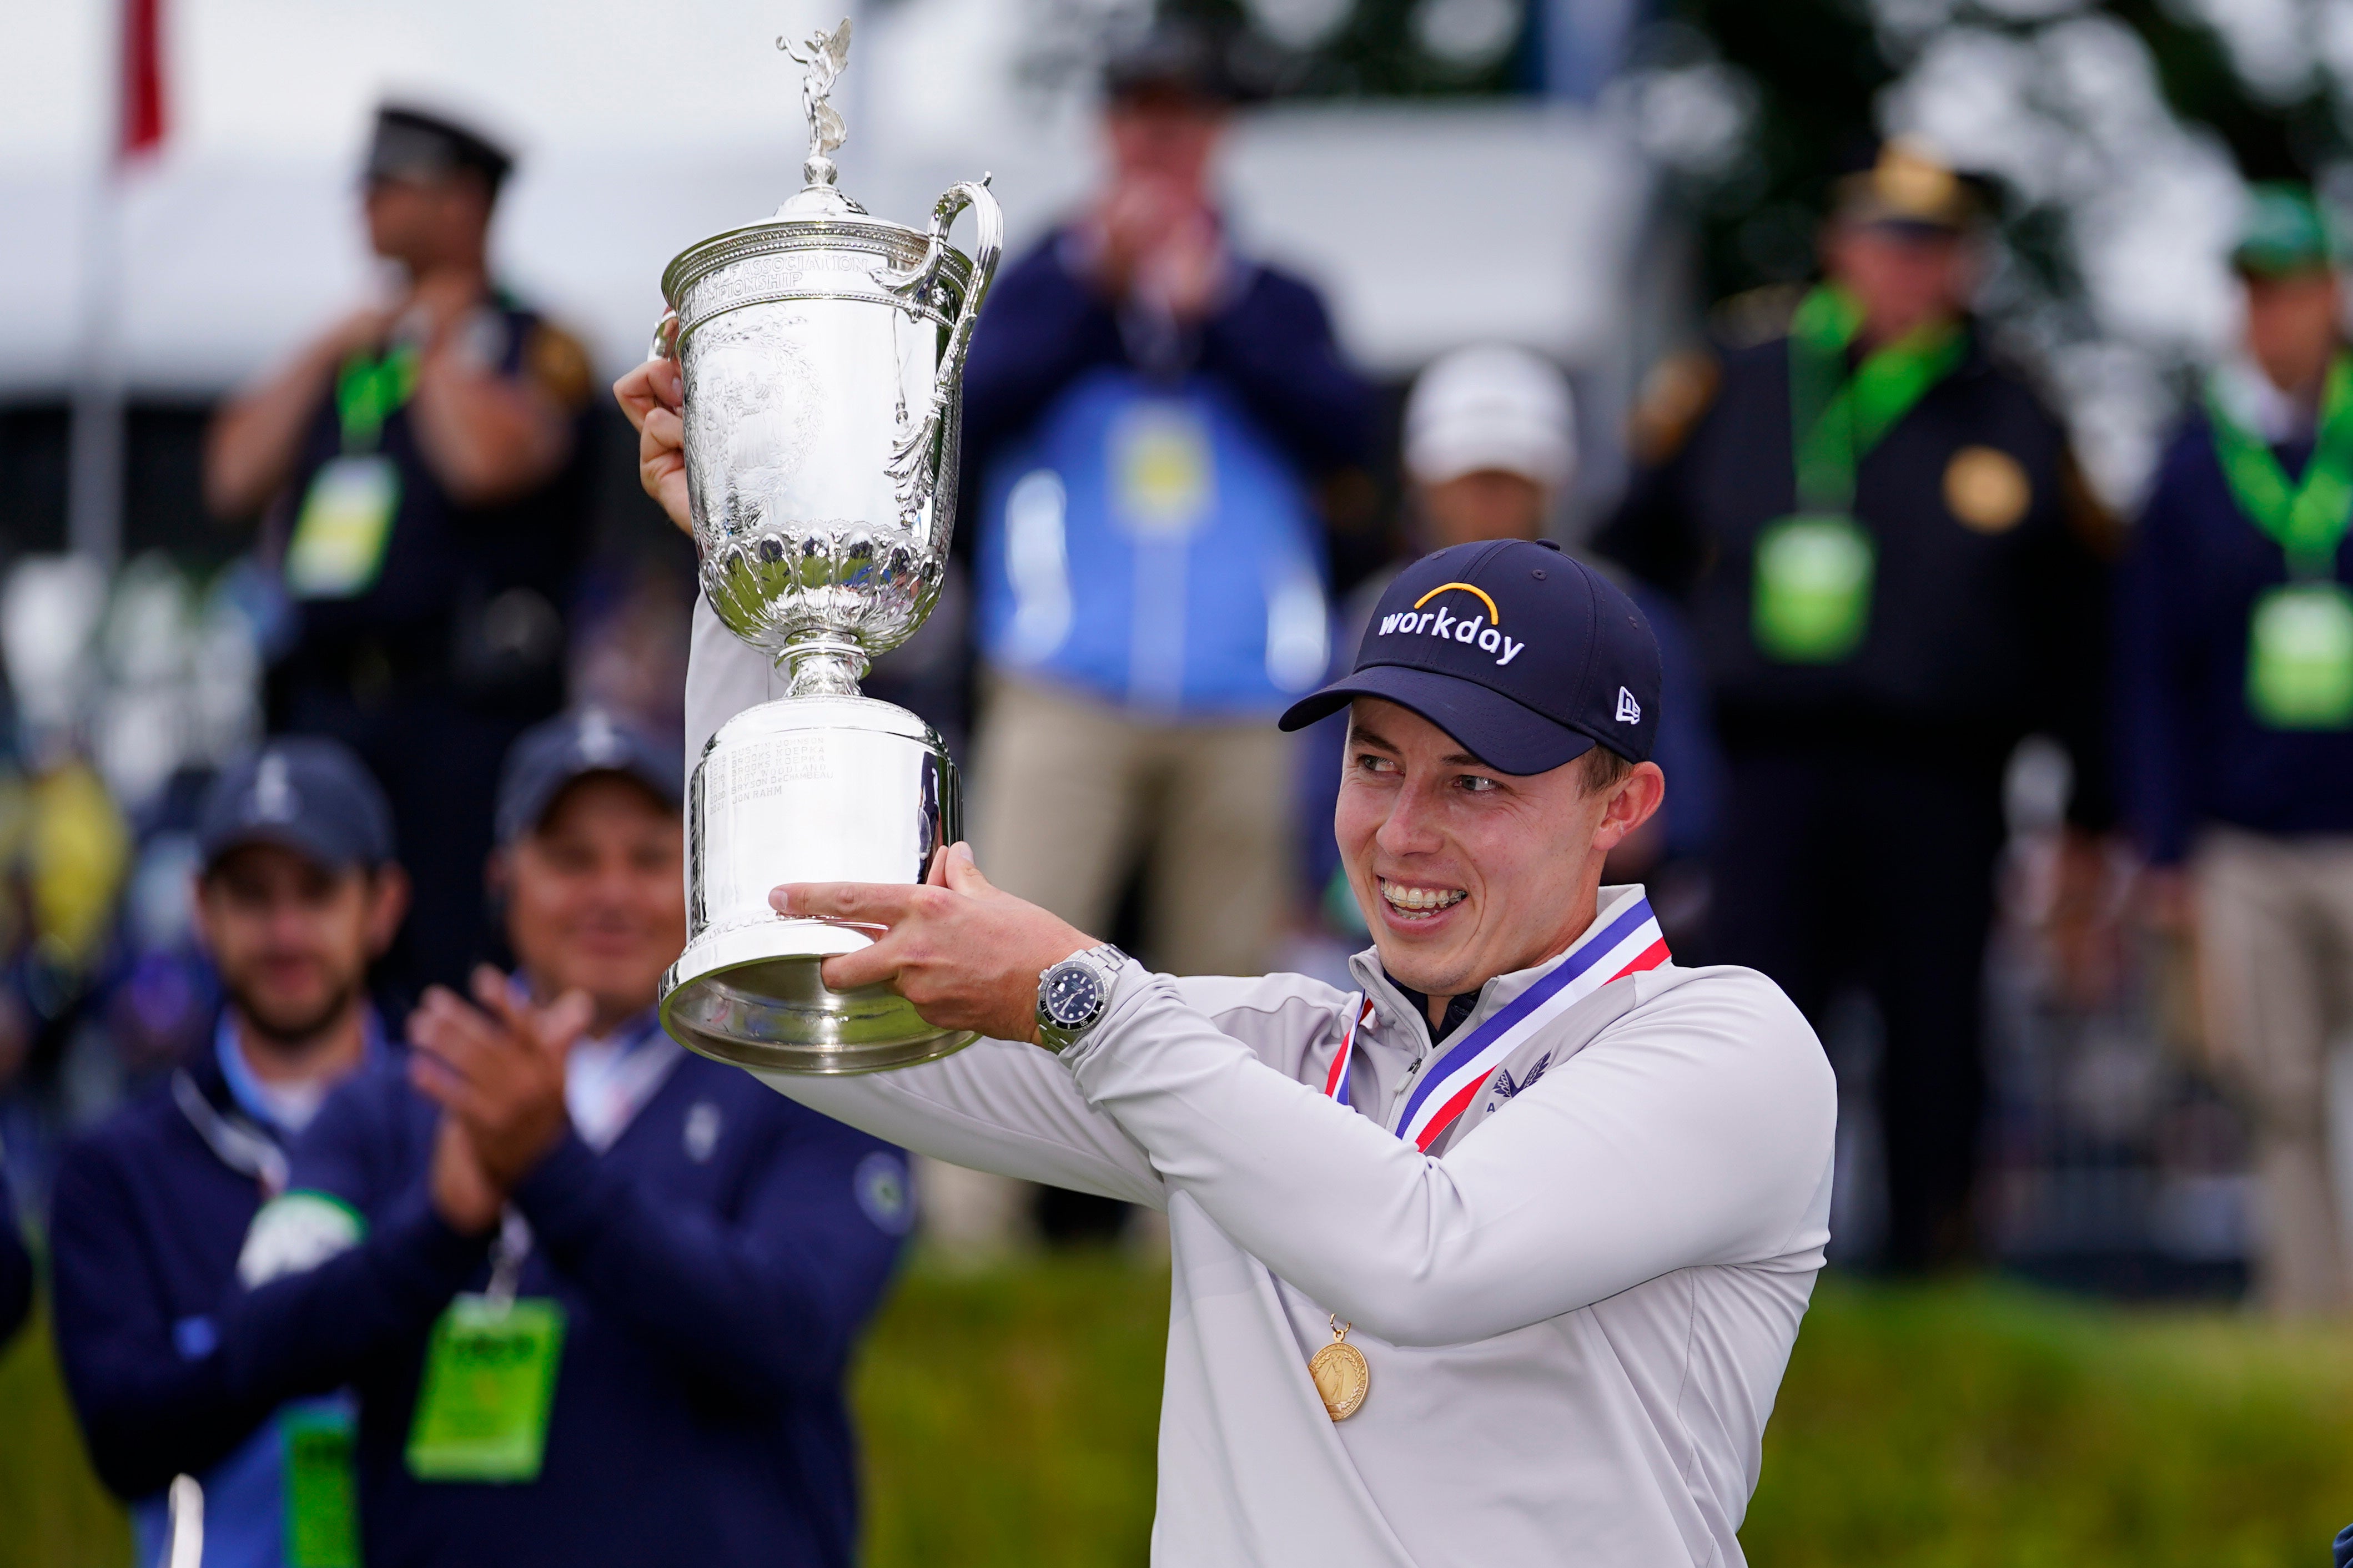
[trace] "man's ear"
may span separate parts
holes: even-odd
[[[409,907],[411,885],[404,868],[396,863],[387,861],[369,874],[367,935],[371,960],[381,957],[394,942]]]
[[[1664,773],[1655,763],[1646,761],[1637,764],[1613,785],[1596,837],[1596,847],[1605,852],[1614,848],[1635,832],[1659,810],[1665,797]]]

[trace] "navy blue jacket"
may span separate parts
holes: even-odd
[[[2241,511],[2231,493],[2205,417],[2197,414],[2179,431],[2160,468],[2123,574],[2118,613],[2122,790],[2129,819],[2153,863],[2180,862],[2199,825],[2211,821],[2279,835],[2353,833],[2353,731],[2281,731],[2258,723],[2245,701],[2252,605],[2261,594],[2289,580],[2284,551]],[[2313,450],[2309,438],[2274,448],[2286,473],[2300,475]],[[2340,542],[2334,574],[2353,583],[2353,553]]]
[[[1164,374],[1194,371],[1216,376],[1229,385],[1304,473],[1314,474],[1365,461],[1370,437],[1370,391],[1340,357],[1322,300],[1306,281],[1264,265],[1248,264],[1219,310],[1195,328],[1164,343],[1146,343],[1139,331],[1123,330],[1118,306],[1065,264],[1066,232],[1058,231],[1011,266],[992,288],[972,344],[964,383],[963,439],[968,473],[982,474],[1000,444],[1028,428],[1057,395],[1091,369],[1106,366]]]
[[[512,1200],[534,1234],[519,1293],[560,1300],[568,1318],[541,1477],[522,1486],[418,1481],[404,1461],[427,1331],[454,1292],[487,1285],[487,1239],[458,1236],[431,1213],[426,1187],[438,1111],[408,1086],[399,1061],[368,1069],[337,1090],[293,1150],[292,1189],[331,1193],[364,1215],[368,1232],[356,1247],[244,1295],[223,1335],[233,1387],[293,1394],[351,1384],[360,1400],[357,1460],[364,1556],[370,1568],[493,1562],[506,1568],[661,1563],[847,1565],[856,1537],[855,1454],[842,1386],[848,1355],[889,1279],[911,1213],[903,1156],[889,1146],[783,1099],[741,1070],[681,1053],[683,1059],[602,1156],[571,1135],[518,1186]]]
[[[95,1468],[107,1487],[128,1500],[155,1493],[181,1471],[201,1474],[239,1447],[280,1402],[266,1390],[233,1386],[219,1342],[219,1310],[229,1293],[240,1248],[262,1197],[258,1179],[231,1169],[207,1145],[163,1085],[107,1119],[68,1148],[55,1180],[49,1233],[56,1341],[65,1377]],[[206,1099],[225,1117],[237,1114],[224,1075],[207,1051],[185,1068]]]

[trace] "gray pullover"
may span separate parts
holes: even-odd
[[[781,1092],[865,1130],[947,1161],[1166,1209],[1175,1263],[1152,1561],[1165,1568],[1441,1568],[1741,1563],[1737,1531],[1758,1476],[1761,1436],[1826,1244],[1836,1099],[1815,1035],[1777,986],[1750,970],[1661,966],[1565,989],[1481,1079],[1461,1115],[1423,1150],[1395,1133],[1435,1052],[1424,1019],[1366,952],[1352,962],[1371,1011],[1357,1030],[1348,1107],[1325,1092],[1352,1011],[1350,995],[1304,977],[1175,979],[1127,963],[1104,1021],[1064,1059],[1025,1044],[985,1040],[939,1063],[860,1079],[762,1075]],[[1370,1364],[1369,1396],[1345,1422],[1330,1419],[1305,1369],[1336,1316]],[[1605,888],[1596,925],[1560,959],[1489,981],[1450,1047],[1551,972],[1588,952],[1641,890]]]

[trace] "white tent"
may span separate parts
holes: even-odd
[[[117,281],[90,265],[103,169],[111,5],[43,6],[14,0],[0,98],[0,397],[55,397],[72,383],[89,332],[88,289],[98,285],[133,391],[207,394],[241,379],[365,296],[374,283],[356,225],[353,174],[375,102],[388,93],[448,106],[511,140],[522,156],[496,242],[506,276],[582,330],[609,370],[642,353],[664,262],[689,242],[766,214],[793,188],[802,148],[797,68],[771,47],[776,32],[832,21],[839,0],[699,0],[691,7],[586,0],[557,7],[510,0],[405,0],[397,6],[297,0],[166,0],[167,133],[163,151],[119,176]],[[1368,367],[1396,374],[1464,340],[1510,338],[1577,363],[1612,359],[1625,333],[1616,299],[1642,198],[1641,166],[1599,119],[1567,107],[1496,104],[1295,106],[1251,113],[1234,140],[1224,175],[1237,226],[1254,247],[1324,283],[1346,344]],[[1029,8],[999,0],[902,0],[865,15],[839,100],[852,125],[842,184],[878,215],[914,224],[944,184],[992,170],[1018,245],[1086,189],[1095,152],[1082,85],[1024,86]]]

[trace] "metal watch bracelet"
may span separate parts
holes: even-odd
[[[1103,943],[1069,956],[1041,970],[1036,1016],[1038,1037],[1043,1046],[1060,1056],[1078,1045],[1107,1013],[1113,985],[1125,955],[1110,943]],[[1057,972],[1075,963],[1092,972],[1097,983],[1096,1003],[1084,1017],[1066,1024],[1057,1022],[1049,1008],[1048,992]]]

